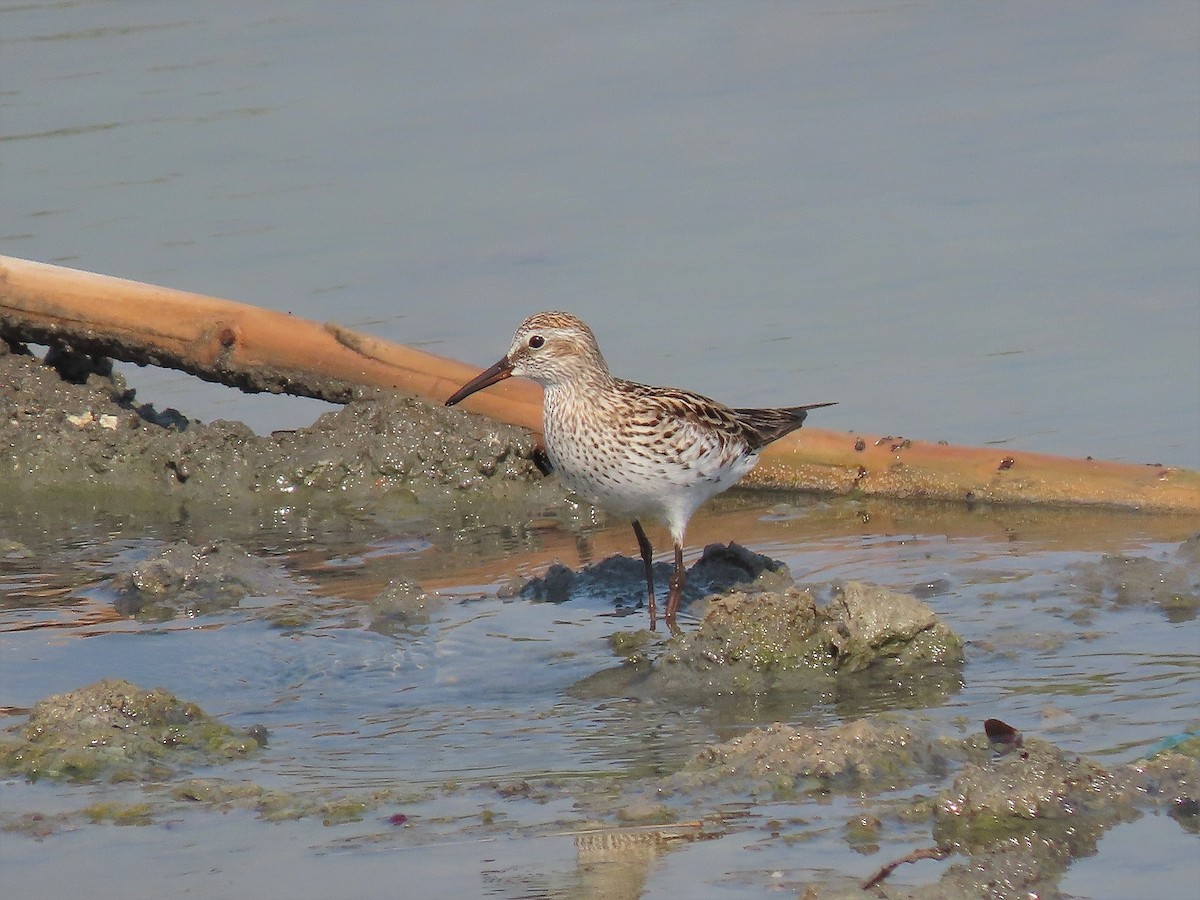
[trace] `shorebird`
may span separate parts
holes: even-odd
[[[666,523],[674,543],[674,569],[670,580],[664,620],[673,631],[686,579],[683,561],[685,531],[690,517],[703,502],[732,486],[753,467],[763,447],[801,427],[809,410],[834,404],[819,403],[787,408],[733,409],[690,391],[644,385],[612,376],[592,332],[582,320],[563,312],[541,312],[526,319],[516,331],[508,354],[446,399],[450,407],[472,394],[514,375],[531,379],[544,386],[543,433],[549,464],[568,488],[598,506],[631,519],[645,569],[651,630],[657,619],[652,559],[654,551],[639,520],[651,516]]]

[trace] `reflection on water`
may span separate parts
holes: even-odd
[[[236,604],[208,609],[186,604],[172,616],[128,618],[115,614],[114,571],[154,557],[177,526],[123,529],[104,522],[77,528],[71,542],[38,527],[9,529],[14,550],[0,564],[0,666],[12,717],[43,696],[111,676],[166,687],[237,727],[265,724],[271,740],[260,758],[194,774],[292,793],[336,823],[322,829],[306,817],[280,827],[326,860],[350,867],[369,884],[386,884],[378,856],[427,849],[418,868],[440,865],[438,847],[458,847],[458,860],[506,897],[544,883],[546,896],[607,890],[631,898],[647,887],[668,891],[687,872],[755,895],[772,882],[759,860],[797,885],[825,869],[856,874],[878,866],[820,835],[854,813],[801,800],[773,805],[710,791],[664,797],[653,788],[705,746],[775,720],[822,727],[895,706],[864,681],[858,698],[778,698],[685,705],[639,694],[580,692],[574,686],[617,664],[606,637],[642,626],[638,619],[613,617],[611,602],[600,596],[554,605],[496,596],[514,568],[546,565],[544,548],[483,556],[477,572],[491,577],[421,588],[427,545],[419,536],[378,534],[337,541],[335,522],[321,540],[324,568],[311,550],[262,558],[279,576],[266,596],[250,591]],[[967,641],[967,661],[961,687],[908,714],[954,738],[995,716],[1071,751],[1098,755],[1108,766],[1143,755],[1162,737],[1192,729],[1200,690],[1200,657],[1190,651],[1189,621],[1175,621],[1149,597],[1117,601],[1095,587],[1115,545],[1168,573],[1191,549],[1179,549],[1184,522],[1122,515],[975,509],[846,501],[796,504],[738,494],[697,519],[697,533],[735,531],[816,583],[852,575],[903,589],[939,582],[925,601]],[[4,824],[29,832],[26,816],[62,810],[60,828],[76,828],[69,814],[92,800],[134,796],[126,787],[25,785],[6,783]],[[229,813],[240,842],[266,854],[276,843],[249,810]],[[195,844],[180,844],[154,815],[155,852],[195,871]],[[602,852],[634,825],[648,829],[617,879]],[[50,877],[38,848],[9,840],[25,878]],[[380,615],[410,614],[408,591],[420,596],[420,616],[379,629]],[[139,846],[90,836],[85,843],[121,858]],[[182,810],[184,833],[205,833],[208,812]],[[591,543],[627,542],[624,524],[591,534]],[[883,830],[883,858],[906,841],[923,837]],[[277,549],[285,537],[251,529],[251,539]],[[699,845],[678,837],[677,828],[699,828]],[[381,607],[387,585],[408,585]],[[49,883],[65,889],[69,877],[61,872]],[[347,802],[364,810],[343,820]],[[579,831],[602,828],[581,845]]]

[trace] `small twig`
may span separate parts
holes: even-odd
[[[900,865],[927,859],[944,860],[951,852],[951,848],[946,846],[936,846],[934,847],[917,849],[905,856],[892,861],[882,867],[870,878],[861,885],[861,890],[871,890],[890,875]]]

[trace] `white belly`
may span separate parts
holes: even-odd
[[[615,427],[565,428],[557,415],[545,416],[545,437],[548,456],[562,482],[579,495],[611,512],[631,518],[654,518],[666,522],[678,538],[692,513],[705,501],[733,485],[755,465],[757,454],[737,455],[724,452],[720,445],[694,441],[685,444],[664,446],[630,437]]]

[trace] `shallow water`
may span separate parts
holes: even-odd
[[[432,545],[384,534],[350,543],[337,540],[337,521],[301,548],[286,534],[254,533],[252,550],[274,546],[281,588],[226,610],[153,623],[96,614],[114,601],[107,575],[188,530],[184,521],[135,527],[79,526],[71,536],[38,527],[21,536],[32,555],[0,562],[0,679],[13,721],[37,699],[109,676],[167,688],[235,726],[266,725],[271,741],[259,757],[192,773],[265,785],[316,799],[387,792],[387,800],[357,821],[322,825],[320,815],[271,824],[245,811],[169,806],[144,827],[80,824],[78,811],[93,802],[161,799],[161,787],[1,783],[5,823],[27,823],[0,837],[0,866],[10,895],[66,895],[103,886],[133,898],[186,892],[361,896],[680,896],[706,890],[741,898],[868,875],[884,863],[930,841],[926,824],[884,827],[875,850],[856,850],[844,839],[843,824],[859,812],[936,783],[890,793],[774,801],[715,790],[659,797],[655,785],[703,746],[775,720],[823,726],[895,708],[885,695],[842,696],[819,705],[739,702],[680,708],[645,697],[582,695],[571,687],[590,674],[617,665],[605,637],[645,625],[641,614],[614,616],[610,597],[587,597],[557,606],[495,596],[513,571],[538,568],[539,555],[490,555],[480,565],[493,579],[443,586],[427,617],[382,627],[369,602],[391,578],[436,577]],[[1168,572],[1188,522],[1126,515],[1000,510],[734,496],[696,519],[698,535],[739,523],[758,549],[786,561],[798,579],[819,584],[849,576],[917,592],[968,642],[963,686],[933,706],[904,713],[950,737],[977,732],[984,718],[997,717],[1107,766],[1144,756],[1164,737],[1198,727],[1200,677],[1194,618],[1175,620],[1143,595],[1117,604],[1114,583],[1094,576],[1114,550],[1155,560]],[[653,854],[623,853],[617,875],[576,841],[576,831],[646,796],[665,802],[677,821],[706,821],[709,839]],[[1156,884],[1181,890],[1196,875],[1195,840],[1171,820],[1152,816],[1114,830],[1099,855],[1070,870],[1084,896],[1102,897],[1109,848],[1114,869],[1129,865],[1129,840],[1159,835],[1137,860],[1156,865]],[[923,863],[893,877],[897,884],[935,881],[946,864]],[[73,814],[41,841],[22,816],[59,814]],[[271,613],[286,604],[306,610],[306,624],[272,626]],[[590,535],[595,547],[631,542],[623,525]]]
[[[567,307],[593,323],[615,371],[644,381],[685,385],[740,405],[840,400],[813,425],[1200,467],[1200,57],[1200,14],[1193,3],[981,4],[902,2],[774,4],[327,4],[269,0],[225,5],[127,1],[0,5],[0,252],[229,297],[349,325],[483,365],[495,360],[521,316],[540,308]],[[197,527],[165,506],[155,512],[27,511],[0,523],[35,553],[0,564],[0,726],[40,698],[108,676],[164,686],[235,726],[267,725],[271,743],[259,758],[198,773],[328,797],[389,792],[361,821],[323,825],[320,815],[271,824],[246,811],[183,807],[142,827],[82,824],[77,812],[95,799],[139,802],[143,788],[0,781],[0,815],[23,826],[0,834],[0,883],[6,896],[62,895],[531,896],[761,897],[816,882],[849,883],[930,840],[927,827],[887,827],[875,852],[847,844],[844,823],[882,797],[769,802],[715,792],[665,801],[681,821],[703,820],[713,837],[650,856],[597,857],[574,832],[648,792],[701,747],[773,720],[824,726],[893,707],[893,698],[859,694],[810,707],[783,699],[680,709],[645,698],[579,696],[576,681],[616,664],[605,637],[642,626],[597,596],[557,607],[495,597],[514,575],[538,574],[553,557],[578,567],[574,536],[546,534],[546,547],[458,554],[475,540],[278,515],[277,531],[231,520],[224,533],[280,563],[281,589],[230,609],[153,624],[115,617],[108,575]],[[736,498],[692,523],[693,545],[732,538],[785,561],[803,582],[855,577],[921,593],[968,644],[963,688],[913,715],[945,735],[972,734],[993,715],[1108,766],[1146,755],[1160,739],[1197,727],[1200,687],[1195,621],[1081,586],[1108,553],[1170,558],[1195,523],[1115,515]],[[1127,896],[1147,870],[1164,896],[1187,896],[1196,879],[1195,838],[1165,816],[1149,815],[1108,832],[1096,856],[1075,862],[1059,887],[1081,897]],[[144,399],[201,418],[242,418],[260,432],[311,422],[318,403],[244,396],[174,373],[127,368]],[[425,621],[375,623],[367,605],[391,580],[405,576],[443,594]],[[589,536],[594,557],[633,550],[623,524]],[[952,861],[904,867],[888,883],[932,883]],[[270,612],[299,607],[308,624],[274,627]]]
[[[502,354],[519,319],[541,308],[568,308],[592,323],[616,372],[638,380],[690,387],[737,406],[840,400],[812,425],[1145,462],[1200,467],[1200,56],[1200,12],[1192,2],[968,4],[890,0],[739,4],[417,3],[338,6],[302,0],[195,6],[160,0],[25,2],[0,6],[0,120],[2,155],[0,252],[228,297],[345,324],[486,366]],[[129,368],[135,386],[199,419],[240,418],[262,432],[312,421],[314,401],[248,398],[181,375]]]

